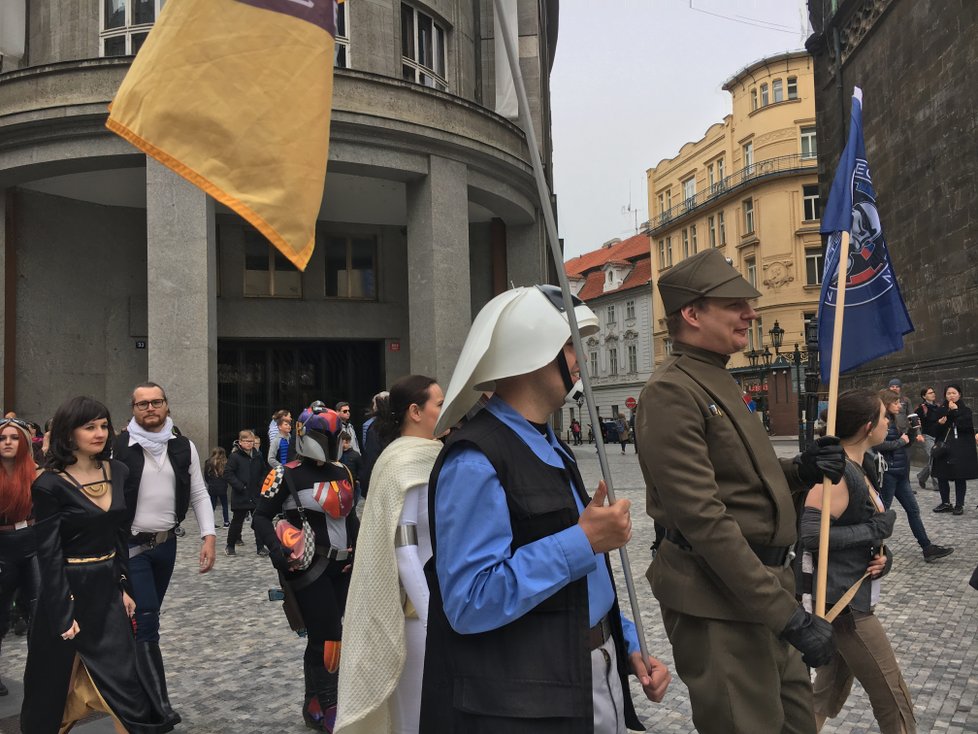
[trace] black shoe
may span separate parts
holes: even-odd
[[[269,550],[266,548],[262,548],[257,550],[257,556],[262,557],[268,557],[269,555]]]
[[[227,556],[235,556],[236,552],[234,546],[230,545],[226,547],[225,552]]]
[[[244,545],[244,543],[243,539],[238,539],[235,544],[236,545]]]
[[[182,721],[181,716],[173,710],[168,694],[162,656],[158,642],[136,642],[136,666],[140,680],[159,705],[164,718],[171,728]]]
[[[924,561],[929,563],[936,560],[947,556],[953,553],[954,549],[951,547],[944,547],[932,544],[923,550]]]
[[[926,479],[925,479],[918,477],[918,483],[920,488],[922,489],[926,489]]]
[[[952,514],[956,516],[960,516],[964,514],[964,510],[963,507],[958,506],[953,509]]]
[[[229,528],[230,526],[230,522],[226,521],[223,523],[223,527],[225,528]]]
[[[943,513],[952,512],[954,508],[948,503],[943,502],[933,508],[933,512],[938,513]]]

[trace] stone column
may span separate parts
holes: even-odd
[[[196,445],[203,461],[217,441],[216,308],[216,237],[213,201],[199,189],[151,158],[147,158],[147,245],[148,379],[165,387],[175,423]]]
[[[431,155],[428,176],[407,185],[407,202],[408,294],[411,372],[430,375],[446,389],[471,323],[467,178],[467,170],[465,164]],[[391,381],[399,376],[390,375]]]
[[[7,393],[7,387],[5,379],[7,343],[7,317],[6,300],[8,296],[7,291],[7,263],[6,252],[8,244],[7,239],[7,233],[8,227],[6,206],[8,193],[7,189],[0,188],[0,284],[4,285],[3,292],[0,296],[0,418],[14,403],[14,395]]]

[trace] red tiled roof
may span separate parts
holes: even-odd
[[[633,269],[626,277],[624,281],[619,287],[612,290],[604,291],[605,277],[603,271],[597,269],[588,274],[584,285],[578,293],[577,296],[586,302],[601,296],[618,293],[638,287],[647,286],[652,274],[651,263],[651,258],[647,255],[642,259],[635,261]]]
[[[650,242],[648,236],[644,234],[637,234],[607,248],[602,248],[589,252],[565,262],[565,272],[570,276],[581,276],[596,268],[600,268],[605,264],[612,261],[630,261],[642,256],[650,256]]]

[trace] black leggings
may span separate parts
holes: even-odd
[[[32,617],[39,587],[39,568],[36,556],[33,528],[25,528],[21,530],[0,531],[0,640],[8,632],[11,606],[16,592],[20,589],[22,602],[26,605],[29,623]]]
[[[304,659],[310,666],[324,667],[324,646],[326,642],[341,640],[342,630],[342,622],[350,581],[350,572],[343,572],[349,561],[330,561],[326,570],[311,584],[294,592],[298,606],[301,610],[307,633],[307,642]]]

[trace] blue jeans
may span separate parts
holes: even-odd
[[[136,608],[136,642],[158,642],[160,638],[159,633],[159,618],[161,605],[175,566],[177,540],[172,538],[166,542],[129,559],[129,576]]]
[[[909,470],[902,474],[898,474],[888,471],[884,473],[881,498],[886,509],[889,510],[894,498],[902,505],[907,515],[910,528],[920,547],[924,549],[931,545],[922,521],[918,504],[910,484],[909,475]]]

